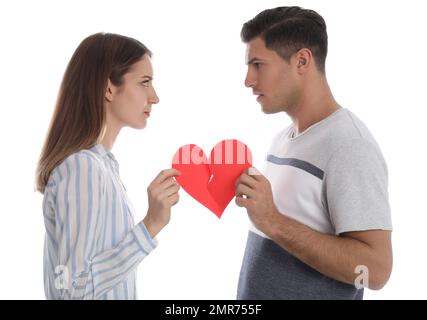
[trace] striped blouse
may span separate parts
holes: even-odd
[[[46,231],[44,250],[44,288],[47,299],[137,299],[136,280],[136,267],[156,246],[157,242],[151,238],[142,221],[135,226],[133,215],[133,208],[127,196],[126,191],[119,177],[119,166],[112,153],[99,144],[91,148],[72,154],[53,170],[44,192],[43,207],[44,220]]]

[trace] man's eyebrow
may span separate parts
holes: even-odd
[[[256,57],[255,57],[253,58],[246,63],[248,65],[249,65],[255,62],[256,61],[261,61],[263,60]]]

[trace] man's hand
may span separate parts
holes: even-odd
[[[246,207],[248,215],[251,220],[258,229],[268,235],[275,221],[280,214],[277,209],[273,201],[273,197],[270,182],[257,169],[252,167],[247,170],[240,176],[236,182],[236,204],[240,207]]]

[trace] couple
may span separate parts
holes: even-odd
[[[387,187],[387,167],[380,150],[369,130],[354,114],[338,105],[329,88],[325,73],[325,61],[327,53],[327,35],[325,21],[316,12],[298,7],[281,7],[263,11],[243,25],[240,36],[247,47],[247,71],[245,86],[251,89],[266,114],[285,112],[291,117],[293,124],[276,135],[266,158],[263,174],[243,173],[236,182],[236,205],[245,208],[252,223],[241,268],[237,299],[363,299],[363,287],[378,290],[386,284],[392,270],[391,221]],[[153,105],[160,102],[152,83],[151,51],[138,41],[121,35],[99,33],[86,38],[76,50],[65,72],[52,120],[40,158],[37,173],[37,189],[44,194],[43,208],[46,233],[44,252],[44,288],[47,299],[136,299],[136,267],[157,245],[155,237],[169,222],[172,207],[179,201],[179,187],[174,178],[181,173],[173,169],[162,170],[148,187],[149,208],[144,220],[135,225],[131,206],[119,176],[119,166],[111,150],[120,131],[125,126],[140,129],[145,127]]]

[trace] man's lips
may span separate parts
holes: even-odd
[[[255,100],[259,101],[264,95],[260,93],[254,92],[254,95],[258,96],[257,97],[257,99]]]

